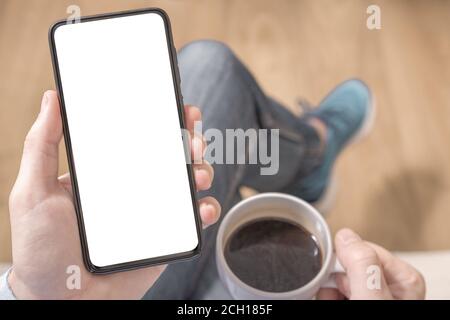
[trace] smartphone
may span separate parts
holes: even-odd
[[[181,129],[185,128],[180,80],[168,15],[160,9],[151,8],[142,10],[83,17],[76,23],[69,23],[65,20],[56,23],[49,29],[49,40],[55,78],[60,102],[65,142],[72,184],[83,256],[87,269],[94,273],[107,273],[133,269],[193,257],[199,253],[201,246],[200,225],[192,167],[186,160],[186,146]]]

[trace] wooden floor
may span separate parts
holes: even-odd
[[[164,8],[171,17],[176,45],[180,46],[194,39],[213,38],[228,43],[251,69],[266,91],[292,108],[297,97],[305,97],[316,103],[338,82],[350,77],[360,77],[370,85],[376,97],[378,109],[374,130],[364,142],[350,148],[340,158],[336,169],[340,187],[336,205],[328,219],[334,231],[343,226],[353,227],[366,238],[393,249],[406,250],[450,249],[450,1],[367,1],[345,0],[338,1],[254,0],[144,1],[104,0],[100,1],[12,0],[0,0],[0,261],[10,260],[10,239],[7,200],[18,169],[23,139],[38,111],[42,91],[54,87],[47,41],[47,28],[54,20],[66,17],[66,6],[78,3],[83,15],[155,5]],[[366,7],[374,2],[382,8],[382,30],[370,31],[366,28]],[[61,151],[62,171],[67,168]]]

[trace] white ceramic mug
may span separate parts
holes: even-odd
[[[319,212],[308,203],[294,196],[280,193],[262,193],[244,200],[235,205],[227,214],[221,224],[217,235],[216,248],[216,261],[220,278],[234,299],[312,299],[321,287],[335,287],[333,274],[337,272],[343,272],[343,268],[336,259],[333,251],[332,238],[328,225]],[[257,289],[246,284],[235,275],[227,263],[224,254],[224,249],[230,235],[241,226],[251,221],[263,218],[280,218],[301,225],[313,235],[317,241],[322,253],[322,267],[316,276],[307,284],[292,291],[280,292],[268,292]]]

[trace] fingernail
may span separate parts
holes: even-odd
[[[195,174],[200,174],[202,172],[206,172],[207,174],[206,170],[197,168],[194,168],[194,169]]]
[[[349,229],[344,229],[338,232],[338,239],[344,244],[348,244],[357,241],[361,241],[361,240],[360,236],[351,230]]]
[[[47,92],[45,92],[42,99],[41,106],[41,112],[45,110],[47,108],[49,100],[48,97]]]
[[[206,203],[201,203],[200,206],[200,210],[207,210],[209,208],[211,210],[215,209],[214,208],[213,205]]]
[[[195,168],[193,168],[194,176],[197,180],[197,174],[199,173],[199,169]]]

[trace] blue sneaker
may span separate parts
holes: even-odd
[[[287,188],[284,191],[295,195],[313,204],[320,212],[324,213],[330,209],[335,195],[335,180],[331,178],[333,166],[338,155],[346,146],[367,134],[371,127],[374,117],[374,106],[370,90],[364,82],[356,79],[351,79],[340,84],[325,97],[318,107],[304,115],[307,117],[317,117],[326,124],[327,130],[327,137],[326,144],[324,148],[323,160],[321,164],[305,177]]]

